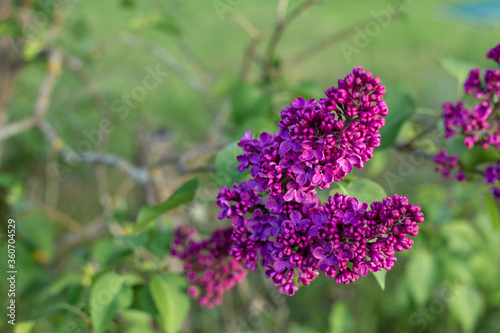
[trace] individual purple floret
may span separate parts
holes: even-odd
[[[240,282],[246,275],[247,271],[243,268],[241,263],[229,255],[229,249],[231,245],[231,236],[233,232],[233,228],[219,229],[215,230],[209,239],[198,242],[192,239],[196,229],[183,225],[176,229],[174,232],[175,237],[173,243],[171,254],[181,259],[184,263],[184,270],[187,274],[190,285],[188,289],[188,295],[194,298],[199,298],[199,303],[204,306],[211,307],[215,304],[220,305],[222,301],[222,296],[224,292],[230,290],[235,284]]]

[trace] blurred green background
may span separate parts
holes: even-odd
[[[376,0],[342,1],[295,1],[229,0],[197,2],[157,0],[138,1],[48,0],[44,1],[3,1],[0,25],[2,80],[14,86],[3,106],[4,127],[31,117],[40,103],[40,90],[52,74],[55,78],[44,119],[2,141],[0,179],[0,271],[7,272],[7,218],[16,219],[17,311],[15,332],[326,332],[500,332],[500,238],[497,206],[479,182],[461,183],[443,180],[429,160],[416,163],[392,144],[414,142],[418,148],[435,154],[443,143],[440,116],[442,103],[462,98],[462,84],[471,67],[492,68],[493,64],[484,54],[500,41],[500,1],[392,1]],[[186,320],[176,323],[188,309],[181,280],[177,280],[180,265],[168,257],[173,227],[183,222],[196,226],[204,235],[229,222],[217,220],[215,197],[222,182],[220,167],[227,171],[233,166],[215,161],[219,151],[247,131],[275,131],[280,110],[296,97],[321,98],[327,90],[356,66],[363,66],[386,84],[391,117],[380,148],[363,170],[355,170],[352,176],[369,178],[380,184],[389,195],[396,193],[423,207],[425,218],[412,250],[399,254],[395,267],[387,274],[384,291],[370,275],[350,285],[339,285],[322,276],[292,297],[281,296],[261,271],[251,272],[243,284],[226,294],[222,307],[205,310],[192,300]],[[195,177],[201,182],[194,201],[138,228],[135,223],[140,208],[166,200],[181,183]],[[147,180],[106,163],[67,160],[68,148],[79,154],[111,154],[148,173]],[[92,303],[103,284],[116,278],[118,287],[99,310]],[[167,286],[170,308],[164,309],[150,281],[159,276]],[[5,317],[7,285],[1,278],[2,333],[12,330]],[[48,142],[42,123],[48,123],[59,139]],[[161,73],[154,88],[149,88],[145,80],[153,72]],[[60,75],[47,64],[59,64],[53,54],[62,56]],[[100,131],[103,119],[109,120],[111,131]],[[305,9],[295,19],[295,8]],[[292,14],[292,22],[279,20]]]

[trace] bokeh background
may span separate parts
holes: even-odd
[[[0,272],[7,272],[7,218],[16,219],[17,311],[15,332],[295,332],[500,332],[500,243],[498,207],[480,181],[459,183],[442,179],[429,159],[413,160],[404,148],[409,141],[424,154],[436,154],[442,145],[441,104],[462,98],[462,83],[472,67],[491,68],[495,65],[484,55],[500,41],[500,1],[396,1],[372,0],[344,1],[296,1],[229,0],[192,2],[169,0],[62,0],[0,1],[0,129],[1,149],[0,190]],[[352,175],[376,181],[388,194],[399,193],[422,207],[426,217],[412,250],[399,254],[395,267],[387,274],[384,291],[371,274],[350,285],[339,285],[321,276],[291,297],[281,296],[260,270],[251,273],[241,285],[225,295],[223,306],[207,309],[171,291],[170,309],[162,309],[150,283],[152,276],[178,276],[179,264],[168,256],[173,227],[185,222],[198,228],[202,236],[230,222],[217,220],[215,197],[221,184],[233,179],[232,164],[217,155],[247,131],[275,130],[280,110],[296,97],[319,98],[357,65],[377,75],[387,87],[391,119],[373,160]],[[136,221],[140,207],[164,201],[178,186],[194,177],[200,184],[193,202],[166,213],[138,229]],[[119,295],[96,310],[92,304],[103,280],[120,275]],[[1,332],[11,332],[5,314],[7,284],[0,278]],[[174,277],[169,286],[183,283]]]

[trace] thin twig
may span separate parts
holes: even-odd
[[[163,61],[167,65],[180,77],[194,90],[204,94],[208,90],[207,86],[195,76],[184,68],[184,66],[174,55],[163,48],[140,39],[134,36],[125,33],[119,37],[120,41],[125,44],[151,54]]]
[[[53,220],[53,221],[58,222],[63,225],[67,228],[71,230],[79,230],[83,228],[82,224],[72,218],[63,212],[56,209],[52,207],[45,205],[40,205],[41,211]]]
[[[244,16],[237,11],[233,11],[230,15],[230,18],[242,28],[242,30],[246,32],[252,40],[255,40],[259,38],[260,34],[259,30]]]
[[[206,84],[186,69],[184,65],[171,53],[161,47],[145,41],[126,33],[119,37],[120,41],[125,44],[151,54],[161,60],[168,66],[194,90],[199,93],[208,112],[213,116],[215,115],[215,111],[209,88]]]
[[[147,170],[135,166],[123,159],[114,155],[110,154],[90,153],[78,154],[64,143],[64,142],[57,134],[48,122],[43,121],[38,126],[38,127],[51,147],[59,153],[65,162],[71,165],[77,164],[81,162],[92,163],[103,163],[120,169],[129,175],[134,180],[141,184],[145,184],[148,179],[148,174]]]
[[[212,83],[214,80],[213,74],[209,73],[205,66],[203,64],[201,60],[195,53],[191,47],[186,41],[185,39],[180,36],[179,35],[176,39],[177,44],[184,57],[184,58],[191,67],[204,82]]]
[[[112,112],[108,104],[102,95],[97,87],[97,85],[91,76],[85,68],[82,61],[75,57],[64,54],[64,61],[70,69],[74,70],[80,77],[83,82],[86,89],[93,100],[95,105],[99,108],[103,116],[110,118],[112,114]]]
[[[360,29],[364,29],[369,23],[373,22],[374,18],[371,18],[340,31],[332,34],[328,37],[321,41],[313,45],[284,63],[280,70],[281,72],[285,72],[296,66],[300,63],[306,60],[336,43],[355,33]],[[390,14],[389,21],[395,20],[394,19],[401,14],[398,13],[394,14]]]
[[[4,140],[14,135],[16,135],[37,125],[43,118],[47,112],[50,105],[50,98],[54,88],[56,80],[61,71],[62,55],[59,51],[55,50],[50,52],[48,58],[48,70],[40,86],[37,99],[34,108],[33,116],[0,128],[0,141]]]
[[[270,40],[266,49],[265,54],[263,68],[264,79],[268,80],[273,77],[275,73],[274,68],[274,59],[276,50],[278,45],[281,40],[284,31],[287,25],[291,23],[303,13],[313,6],[319,2],[318,0],[310,0],[304,3],[291,12],[289,15],[282,15],[286,10],[286,6],[288,2],[283,0],[278,3],[278,21],[271,36]]]
[[[399,143],[395,142],[393,146],[397,150],[409,153],[414,153],[429,160],[433,160],[434,159],[434,155],[424,151],[418,149],[412,146],[413,145]]]

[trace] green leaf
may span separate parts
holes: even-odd
[[[146,245],[147,249],[154,254],[159,257],[164,257],[169,253],[170,249],[170,245],[172,241],[174,234],[174,229],[171,227],[167,227],[166,229],[161,231],[157,231],[151,236],[151,240]]]
[[[149,325],[153,318],[152,318],[151,314],[142,310],[132,309],[125,309],[127,310],[120,311],[124,319],[128,324],[133,325],[145,326],[149,326]]]
[[[493,227],[494,230],[498,230],[500,222],[500,213],[497,204],[496,200],[495,200],[490,192],[485,192],[484,194],[485,204],[488,212],[490,216]]]
[[[330,326],[329,332],[334,333],[346,333],[353,332],[354,328],[354,319],[350,313],[347,306],[345,302],[338,301],[334,303],[331,309],[329,316],[329,328]]]
[[[143,229],[150,222],[156,218],[169,211],[179,206],[190,202],[194,200],[195,194],[199,184],[198,179],[195,178],[187,182],[182,185],[164,202],[154,206],[143,206],[139,212],[136,224],[134,228],[135,231]]]
[[[109,238],[105,238],[96,242],[93,246],[91,252],[91,256],[96,259],[99,264],[103,267],[109,267],[120,259],[121,259],[123,254],[128,251],[127,247],[121,244],[117,244],[115,240]]]
[[[449,301],[449,308],[452,315],[462,328],[465,333],[473,332],[476,325],[480,317],[484,310],[484,299],[480,292],[474,286],[459,286],[457,289],[452,291],[454,298]]]
[[[153,329],[146,325],[136,325],[129,328],[124,332],[127,333],[155,333],[155,331]]]
[[[49,298],[57,295],[70,286],[80,284],[82,279],[80,275],[74,272],[66,272],[59,276],[53,280],[51,282],[44,291],[43,294],[44,297]]]
[[[185,280],[177,274],[167,274],[163,276],[154,276],[151,280],[150,286],[152,295],[155,305],[159,312],[158,319],[159,326],[167,333],[177,333],[182,325],[189,311],[190,302],[185,287]]]
[[[23,35],[22,29],[18,25],[16,20],[12,18],[11,18],[4,20],[0,21],[0,36],[17,36],[19,37]]]
[[[123,244],[125,246],[133,250],[146,245],[148,241],[148,235],[145,233],[139,233],[141,234],[126,235],[122,236],[118,236],[118,238],[119,242]]]
[[[337,193],[341,194],[342,195],[348,195],[348,192],[346,188],[348,184],[348,183],[346,184],[345,180],[341,180],[341,181],[334,183],[335,188],[330,191],[328,195],[333,196]]]
[[[55,236],[54,223],[45,215],[37,212],[33,212],[23,218],[23,223],[18,223],[19,233],[33,245],[38,252],[39,261],[45,262],[52,260],[54,255]]]
[[[387,195],[384,189],[378,184],[371,180],[363,178],[359,178],[351,181],[347,186],[346,190],[349,196],[357,198],[360,203],[366,203],[369,205],[375,201],[381,201],[388,196]]]
[[[382,290],[385,290],[386,278],[387,270],[383,269],[381,271],[373,272],[372,273]]]
[[[230,144],[220,151],[216,158],[215,162],[216,172],[214,180],[217,185],[222,186],[230,186],[234,183],[238,183],[249,171],[247,168],[244,172],[239,172],[238,169],[239,163],[236,158],[239,155],[243,153],[242,149],[236,144],[239,142],[235,142]]]
[[[442,227],[441,233],[446,241],[446,246],[447,252],[462,255],[466,255],[476,253],[482,246],[483,241],[475,227],[471,223],[464,220],[449,222]]]
[[[237,124],[241,125],[248,119],[255,117],[269,114],[271,110],[271,100],[269,96],[264,96],[257,87],[239,80],[232,86],[231,99],[233,107],[232,117]]]
[[[379,149],[383,149],[389,147],[394,143],[401,128],[405,121],[409,119],[415,111],[416,105],[415,93],[411,87],[405,84],[397,84],[395,85],[386,85],[386,89],[387,91],[384,98],[389,109],[389,114],[385,117],[386,121],[385,126],[380,129],[381,139],[381,144]]]
[[[460,157],[466,153],[468,149],[464,144],[464,142],[463,138],[458,136],[455,136],[447,140],[444,141],[444,146],[449,154],[452,155],[457,155]]]
[[[471,171],[475,169],[479,165],[483,163],[492,162],[496,162],[500,160],[500,152],[489,149],[484,149],[478,146],[471,149],[466,149],[461,156],[460,160],[465,169]]]
[[[424,304],[429,298],[433,292],[436,272],[435,261],[432,254],[427,249],[421,249],[417,250],[414,250],[410,258],[406,268],[406,276],[405,280],[409,291],[415,301],[419,305]]]
[[[92,285],[90,293],[90,315],[93,325],[95,333],[105,332],[108,326],[112,321],[114,316],[119,309],[128,306],[130,303],[132,293],[127,291],[122,293],[125,287],[123,278],[117,274],[113,273],[107,273],[98,278]]]

